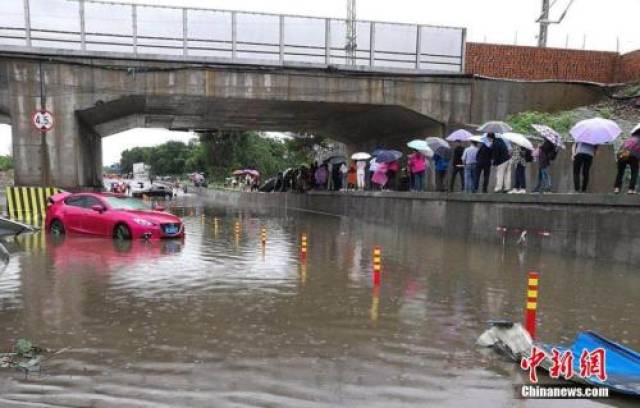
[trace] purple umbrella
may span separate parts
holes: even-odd
[[[463,129],[459,129],[450,134],[446,139],[448,141],[453,142],[462,141],[460,142],[468,141],[473,135],[472,133],[468,131]]]
[[[578,142],[594,145],[605,144],[614,141],[622,132],[619,126],[611,120],[599,118],[594,118],[578,122],[570,131],[571,136]]]

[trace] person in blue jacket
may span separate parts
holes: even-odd
[[[446,192],[446,183],[445,183],[447,171],[449,166],[450,159],[449,158],[439,154],[435,154],[433,157],[435,167],[436,177],[436,191],[441,192]]]

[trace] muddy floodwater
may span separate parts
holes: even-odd
[[[61,239],[43,235],[24,235],[6,243],[11,258],[0,275],[0,345],[6,349],[16,338],[27,338],[40,347],[70,350],[46,362],[42,373],[25,376],[17,371],[0,370],[0,407],[352,407],[439,406],[457,407],[538,406],[633,406],[633,400],[618,398],[597,401],[519,400],[516,395],[516,386],[527,382],[527,375],[518,366],[473,344],[490,319],[502,318],[522,321],[527,270],[540,271],[539,339],[550,342],[570,341],[579,330],[591,329],[635,349],[640,349],[640,271],[632,266],[606,264],[542,253],[532,241],[526,249],[515,245],[512,238],[481,241],[449,239],[423,231],[370,224],[330,216],[289,211],[268,215],[185,202],[172,210],[184,218],[188,234],[184,241],[124,242],[71,236]],[[383,279],[378,290],[372,286],[372,248],[382,246]],[[305,261],[300,260],[300,234],[308,234],[308,254]],[[259,239],[262,226],[267,230],[267,244],[263,250]]]

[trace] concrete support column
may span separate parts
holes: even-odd
[[[12,129],[12,141],[14,160],[15,184],[23,186],[41,186],[46,184],[62,188],[72,188],[96,186],[100,183],[101,161],[101,141],[97,135],[78,121],[75,111],[85,97],[77,92],[73,82],[83,80],[74,76],[73,68],[43,63],[44,86],[40,86],[39,64],[23,64],[18,63],[6,65],[11,95],[17,95],[9,100],[9,106]],[[54,114],[54,128],[47,133],[43,141],[40,131],[33,126],[31,119],[33,113],[41,109],[41,89],[45,92],[46,109]]]

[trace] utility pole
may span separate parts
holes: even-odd
[[[347,0],[347,18],[346,23],[347,27],[346,32],[346,39],[345,48],[346,54],[347,64],[352,65],[356,65],[357,34],[356,31],[356,0]]]
[[[553,0],[550,5],[550,0],[542,0],[542,12],[536,22],[539,23],[540,29],[538,37],[538,47],[546,47],[548,38],[548,28],[550,24],[560,24],[564,19],[575,0],[570,0],[564,10],[561,14],[557,20],[550,20],[550,9],[556,4],[557,0]]]
[[[549,18],[550,0],[542,0],[542,11],[541,15],[539,19],[539,24],[540,26],[538,40],[538,46],[543,48],[547,46],[547,38],[548,34]]]

